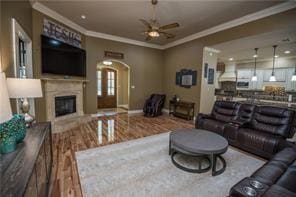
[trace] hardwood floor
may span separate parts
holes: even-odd
[[[125,141],[152,135],[170,131],[179,128],[193,128],[194,126],[192,121],[187,121],[166,115],[155,118],[149,118],[139,115],[117,114],[119,115],[109,116],[97,117],[87,124],[83,124],[76,128],[59,134],[53,134],[53,162],[52,177],[50,189],[50,196],[58,197],[61,196],[82,196],[76,164],[75,156],[75,152],[87,149]]]

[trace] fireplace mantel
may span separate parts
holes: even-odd
[[[46,119],[52,123],[52,129],[53,133],[60,132],[65,130],[68,129],[64,123],[72,119],[72,120],[76,118],[82,117],[84,115],[83,108],[83,87],[85,82],[84,80],[62,79],[52,79],[46,80],[42,79],[44,84],[44,95],[46,103]],[[56,97],[67,96],[72,96],[72,95],[76,96],[76,112],[67,115],[61,116],[56,117],[55,110],[55,99]],[[58,125],[63,125],[63,128],[62,126]]]
[[[90,81],[85,79],[67,78],[69,79],[61,78],[41,78],[41,80],[46,82],[47,81],[54,81],[69,82],[77,82],[86,83]]]

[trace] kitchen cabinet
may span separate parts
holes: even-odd
[[[286,80],[286,75],[287,69],[275,69],[275,75],[278,82],[286,82],[287,78]]]
[[[294,73],[295,69],[293,68],[288,68],[287,71],[286,78],[287,76],[286,80],[285,89],[289,91],[295,91],[296,89],[296,81],[291,81],[291,79]]]
[[[287,69],[275,69],[274,72],[274,74],[276,78],[276,82],[286,82],[286,75]],[[269,82],[269,79],[272,73],[272,69],[267,69],[269,70],[264,70],[264,82]]]
[[[240,79],[250,79],[253,73],[252,70],[246,70],[242,69],[244,70],[238,70],[237,73],[237,78]]]
[[[250,78],[249,84],[249,88],[247,89],[254,90],[263,89],[263,79],[264,71],[262,70],[257,70],[256,73],[257,77],[257,81],[252,81]]]
[[[221,87],[219,80],[220,76],[222,75],[222,71],[216,71],[216,79],[214,85],[215,83],[215,88],[218,89],[222,88]]]

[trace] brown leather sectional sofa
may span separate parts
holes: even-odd
[[[203,114],[198,114],[196,121],[196,128],[205,129],[219,134],[225,137],[231,145],[269,160],[269,161],[250,176],[245,178],[231,188],[229,195],[232,197],[251,196],[257,196],[274,197],[279,196],[292,197],[296,197],[296,149],[295,144],[286,140],[294,136],[296,129],[296,113],[286,108],[282,108],[267,106],[258,106],[227,101],[217,101],[214,106],[211,114],[207,115]]]
[[[207,115],[203,114],[198,114],[196,121],[196,127],[214,132],[223,136],[228,140],[230,145],[237,147],[241,149],[257,155],[266,159],[270,159],[275,154],[286,147],[292,146],[292,143],[285,140],[294,136],[295,130],[294,124],[296,119],[295,112],[286,108],[273,107],[269,106],[257,106],[249,104],[241,104],[237,102],[223,101],[216,101],[211,114]]]
[[[254,194],[253,196],[273,197],[296,197],[296,153],[295,149],[291,148],[285,148],[274,156],[270,161],[265,164],[250,176],[245,178],[232,187],[230,191],[230,197],[238,197],[251,196],[253,195],[247,195],[246,192],[250,192]],[[260,183],[259,187],[253,182]]]

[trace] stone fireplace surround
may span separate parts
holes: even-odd
[[[83,106],[83,86],[87,81],[83,80],[73,79],[63,79],[43,78],[42,80],[44,83],[44,95],[46,106],[46,120],[51,122],[52,128],[53,133],[61,132],[71,128],[77,126],[77,124],[81,119],[84,115]],[[76,112],[62,116],[56,117],[55,110],[55,97],[59,97],[61,96],[76,96]]]

